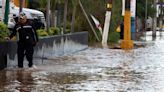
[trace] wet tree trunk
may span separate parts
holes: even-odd
[[[75,20],[76,10],[76,6],[74,6],[73,11],[72,19],[71,26],[71,33],[75,32],[74,31]]]
[[[47,32],[48,32],[50,25],[50,15],[49,17],[50,13],[50,0],[47,0],[47,7],[46,16],[46,20],[47,24],[46,22],[46,28]]]
[[[152,29],[153,33],[152,36],[155,37],[156,37],[156,26],[157,22],[156,24],[157,20],[156,15],[155,13],[153,20],[153,28],[152,26],[153,31]],[[154,7],[156,11],[156,0],[154,0]]]
[[[65,0],[64,9],[64,20],[63,33],[67,32],[66,31],[66,27],[67,21],[67,12],[68,0]]]
[[[23,4],[23,0],[19,0],[19,5],[20,9],[19,7],[19,12],[22,12]]]
[[[56,14],[55,10],[52,10],[51,15],[51,27],[56,27],[56,18],[55,20]]]
[[[163,0],[160,0],[160,21],[159,22],[160,30],[162,30],[162,26],[163,22],[162,24],[163,20]]]

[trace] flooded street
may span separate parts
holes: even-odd
[[[96,48],[90,47],[86,50],[70,55],[59,57],[50,58],[49,60],[43,60],[43,64],[37,65],[38,70],[34,70],[22,69],[23,70],[18,69],[10,68],[0,71],[0,80],[1,78],[0,87],[0,92],[164,92],[164,39],[159,35],[157,39],[152,41],[151,36],[147,36],[146,40],[144,47],[136,48],[130,51],[126,51],[119,49],[108,49]]]

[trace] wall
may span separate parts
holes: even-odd
[[[8,44],[5,42],[1,42],[0,47],[0,70],[6,67],[7,65],[7,57],[6,59],[7,55],[6,57]]]
[[[39,43],[38,44],[35,48],[34,57],[34,64],[40,64],[41,62],[42,61],[48,59],[54,59],[55,57],[69,54],[76,53],[78,51],[84,50],[84,49],[88,48],[88,32],[80,32],[76,33],[62,35],[59,35],[51,37],[43,38],[45,39],[40,39]],[[7,62],[7,66],[10,67],[16,67],[17,65],[17,56],[16,51],[17,53],[16,47],[17,49],[17,43],[15,42],[8,42],[8,49]],[[27,66],[28,61],[27,63],[25,60],[25,66]]]

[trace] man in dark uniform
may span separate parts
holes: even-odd
[[[18,19],[18,23],[15,26],[13,31],[9,37],[9,39],[10,39],[16,35],[17,35],[18,46],[17,50],[18,60],[18,66],[19,68],[23,68],[23,65],[24,57],[25,55],[29,63],[28,65],[29,67],[33,67],[33,58],[34,48],[33,48],[36,44],[38,41],[38,37],[35,29],[27,20],[27,15],[26,17],[25,13],[21,12],[19,15]]]

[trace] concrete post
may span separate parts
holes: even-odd
[[[124,23],[124,38],[121,44],[121,48],[124,49],[129,50],[134,48],[134,45],[132,40],[131,39],[131,18],[130,5],[130,0],[125,0],[125,10]]]
[[[107,42],[108,38],[108,34],[110,25],[111,14],[112,6],[112,0],[108,0],[107,6],[107,10],[106,13],[104,26],[103,30],[102,41],[102,45],[105,49],[106,48],[108,47]]]

